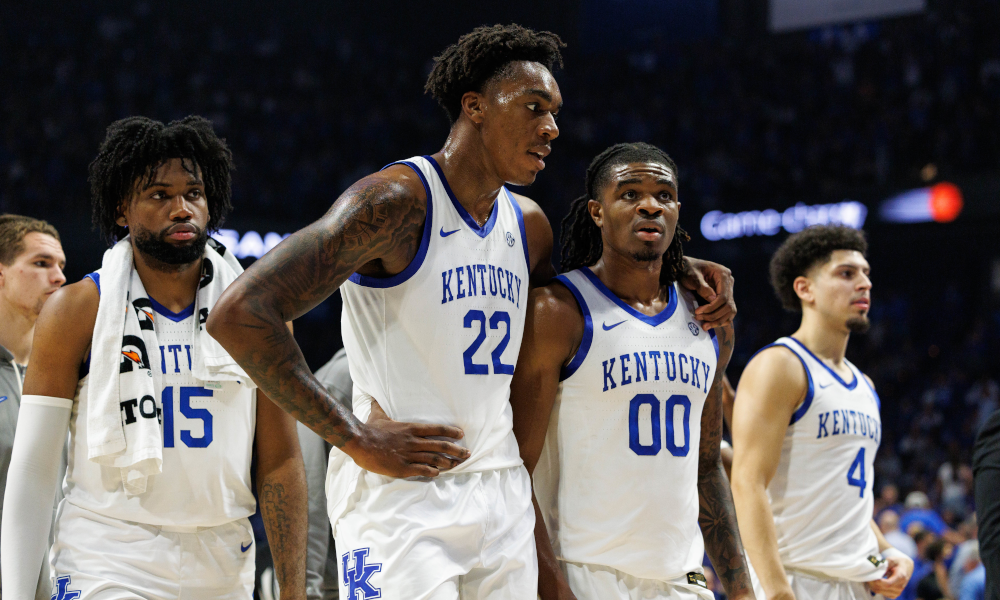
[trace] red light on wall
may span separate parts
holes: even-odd
[[[930,209],[932,218],[937,222],[945,223],[955,220],[960,213],[964,204],[962,194],[958,187],[951,183],[943,182],[931,187]]]

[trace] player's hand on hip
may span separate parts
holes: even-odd
[[[694,292],[708,302],[695,310],[695,316],[701,323],[705,331],[732,322],[737,312],[734,296],[734,278],[730,269],[722,265],[712,262],[689,257],[685,257],[685,272],[680,281],[684,287]]]
[[[914,565],[913,560],[904,555],[887,557],[888,568],[883,578],[867,582],[869,590],[876,594],[880,594],[889,599],[897,598],[903,591],[913,573]]]
[[[373,398],[371,406],[371,413],[360,435],[345,446],[345,450],[361,468],[379,474],[399,478],[416,476],[433,477],[464,462],[471,454],[468,449],[449,441],[430,438],[440,437],[458,440],[465,436],[461,428],[445,425],[397,422],[388,417]]]

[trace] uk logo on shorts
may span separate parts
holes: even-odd
[[[56,584],[56,592],[51,596],[51,600],[76,600],[81,597],[81,592],[77,590],[68,590],[68,587],[71,583],[71,576],[66,575],[57,577]]]
[[[381,598],[381,590],[373,586],[369,579],[376,573],[381,571],[382,563],[376,563],[366,564],[366,559],[369,553],[370,548],[361,548],[343,554],[341,571],[344,583],[348,588],[347,599],[352,600],[368,600]],[[349,569],[351,555],[353,555],[354,563]]]

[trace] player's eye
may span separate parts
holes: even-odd
[[[194,189],[189,192],[189,196],[190,196],[194,198],[201,198],[203,194],[201,190],[199,189]]]
[[[528,109],[532,111],[537,112],[539,107],[539,103],[529,103],[526,105]]]

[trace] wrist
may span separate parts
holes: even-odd
[[[909,559],[909,556],[903,552],[895,548],[890,546],[880,552],[883,558],[887,559],[892,558],[905,558]]]

